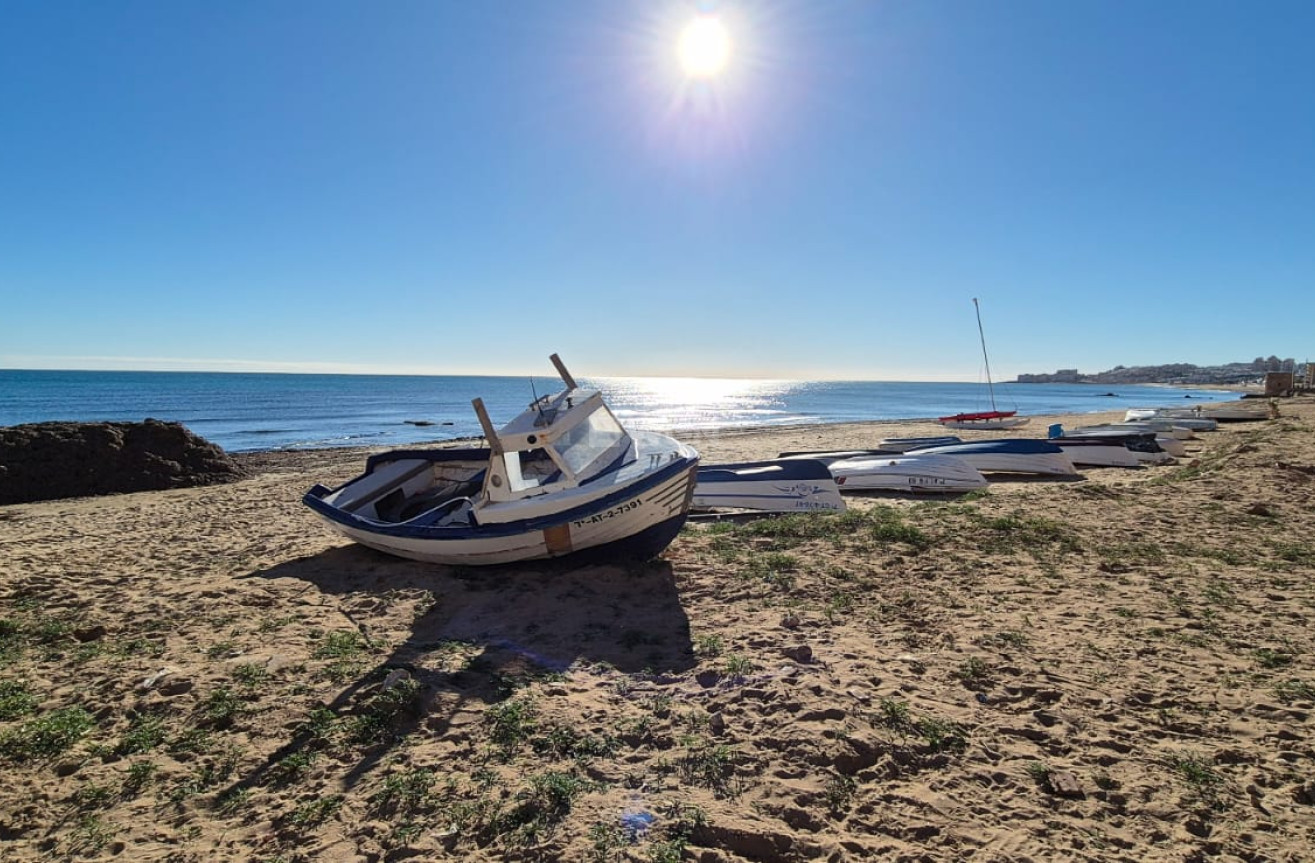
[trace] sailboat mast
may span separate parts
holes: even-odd
[[[976,314],[977,322],[985,365],[992,412],[997,411],[994,395],[993,385],[986,345],[981,321],[980,310],[977,298],[972,298]]]

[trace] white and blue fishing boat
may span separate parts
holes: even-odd
[[[579,387],[556,355],[551,358],[566,387],[564,391],[538,399],[500,430],[494,428],[480,398],[473,403],[489,447],[397,450],[368,457],[365,473],[334,489],[316,484],[302,501],[335,530],[357,543],[408,559],[444,564],[475,565],[509,563],[587,553],[599,559],[646,559],[657,555],[673,540],[686,520],[695,484],[698,452],[663,434],[627,431],[616,419],[598,391]]]
[[[912,450],[908,455],[948,455],[964,460],[982,473],[995,472],[1052,475],[1073,475],[1077,473],[1073,463],[1060,447],[1043,440],[1030,438],[974,441]]]
[[[824,462],[810,459],[792,459],[700,466],[691,507],[698,510],[742,509],[779,513],[832,511],[844,511],[846,507],[836,482]]]

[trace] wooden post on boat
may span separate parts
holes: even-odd
[[[577,388],[577,384],[557,354],[553,353],[550,358],[562,379],[569,389],[573,389]]]
[[[501,455],[503,451],[498,437],[485,408],[481,398],[476,398],[471,402],[481,424],[485,437],[488,441],[493,455]]]

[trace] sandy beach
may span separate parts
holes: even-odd
[[[320,524],[299,500],[312,483],[337,484],[362,469],[363,449],[242,455],[252,477],[229,485],[0,507],[0,856],[6,860],[335,861],[431,860],[706,861],[1306,861],[1315,857],[1312,713],[1315,709],[1315,543],[1301,526],[1315,510],[1315,398],[1284,399],[1279,419],[1227,425],[1187,442],[1189,457],[1159,468],[1083,470],[1082,479],[1006,481],[964,498],[852,496],[848,514],[689,524],[660,560],[638,567],[553,565],[461,570],[402,561],[349,544]],[[848,424],[686,436],[708,463],[770,457],[783,450],[870,448],[878,438],[938,432],[928,422]],[[1016,435],[1044,437],[1047,425],[1121,419],[1121,413],[1034,419]]]

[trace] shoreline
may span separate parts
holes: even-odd
[[[698,449],[702,459],[709,463],[771,459],[780,451],[808,449],[870,449],[883,437],[907,437],[952,434],[967,440],[1006,437],[1045,438],[1050,424],[1083,425],[1122,421],[1126,409],[1112,409],[1087,412],[1030,415],[1028,425],[1006,430],[978,430],[946,429],[934,417],[731,427],[690,432],[662,432]],[[391,450],[459,447],[483,441],[482,435],[396,446],[349,446],[297,449],[256,450],[228,453],[240,463],[267,467],[318,463],[335,464],[350,458],[362,459],[369,454]],[[1205,408],[1232,404],[1226,401],[1192,404]]]

